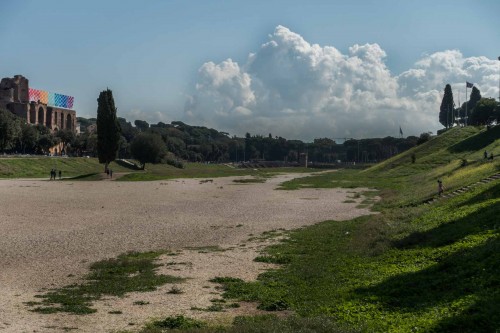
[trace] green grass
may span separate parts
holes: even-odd
[[[0,178],[45,178],[48,180],[50,177],[50,170],[54,168],[62,171],[62,178],[86,178],[82,176],[91,176],[103,172],[104,166],[98,163],[97,158],[69,157],[0,157]],[[128,172],[129,170],[113,162],[109,166],[116,172]]]
[[[301,168],[272,168],[255,170],[253,169],[236,169],[225,165],[217,164],[185,163],[186,168],[182,169],[176,168],[166,164],[147,164],[145,171],[132,169],[121,163],[117,162],[113,162],[109,165],[115,174],[119,172],[128,174],[118,179],[122,181],[148,181],[181,178],[211,178],[231,176],[253,176],[257,179],[264,179],[276,174],[293,172],[302,173],[311,172],[311,169]],[[0,157],[0,178],[50,178],[50,170],[54,168],[62,171],[63,178],[70,178],[73,180],[100,180],[104,169],[103,164],[99,164],[97,158],[51,157]]]
[[[122,297],[129,292],[139,292],[154,291],[159,286],[168,283],[178,283],[184,279],[176,277],[156,274],[155,270],[159,265],[153,261],[164,252],[150,252],[142,253],[132,252],[121,255],[114,259],[110,259],[97,262],[90,266],[91,271],[85,278],[85,282],[80,284],[74,284],[58,289],[52,290],[44,294],[35,296],[41,301],[27,303],[28,306],[33,307],[32,311],[43,313],[68,312],[75,314],[88,314],[97,311],[91,307],[92,303],[106,295]]]
[[[251,169],[237,169],[221,164],[185,163],[185,168],[183,169],[176,168],[165,164],[148,164],[145,171],[131,173],[119,179],[122,181],[143,181],[160,180],[182,178],[214,178],[232,176],[253,176],[257,179],[263,179],[276,174],[293,172],[302,173],[311,172],[311,169],[301,168],[285,168]]]
[[[233,182],[241,184],[245,184],[260,183],[265,183],[266,181],[266,179],[264,178],[251,178],[249,179],[237,179],[233,180]]]
[[[417,156],[416,163],[411,163],[411,151],[367,170],[345,170],[298,179],[283,184],[282,189],[295,189],[303,187],[370,187],[378,190],[363,193],[366,203],[373,203],[372,198],[376,194],[383,198],[373,206],[378,214],[341,222],[329,221],[288,233],[289,237],[279,244],[268,247],[258,261],[281,264],[282,268],[271,270],[261,274],[256,282],[246,282],[228,277],[212,280],[223,285],[225,299],[257,302],[259,309],[270,311],[291,310],[303,320],[328,318],[341,328],[364,332],[494,332],[500,329],[500,313],[497,308],[500,301],[500,181],[481,185],[453,199],[442,200],[431,206],[422,204],[424,200],[436,195],[436,180],[441,178],[449,190],[471,184],[500,170],[500,161],[483,161],[483,150],[497,154],[500,146],[500,127],[487,131],[474,128],[454,129],[414,149]],[[271,322],[255,323],[256,331],[268,332]],[[286,326],[287,319],[275,319],[273,324]],[[467,159],[467,165],[462,166],[461,159]]]

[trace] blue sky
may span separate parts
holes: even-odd
[[[307,103],[296,109],[285,100],[276,107],[264,101],[257,85],[280,93],[280,88],[271,86],[248,60],[249,54],[257,54],[262,59],[261,46],[276,37],[277,27],[282,25],[290,32],[284,40],[298,36],[311,45],[332,46],[347,58],[353,45],[377,44],[385,54],[380,61],[400,88],[403,84],[399,75],[416,67],[416,63],[438,52],[458,49],[460,56],[455,55],[461,70],[469,58],[483,57],[497,61],[500,51],[499,1],[278,1],[52,1],[1,0],[0,5],[0,76],[5,77],[21,74],[29,78],[31,87],[75,96],[75,108],[80,116],[95,116],[98,93],[107,87],[113,90],[119,114],[130,120],[145,119],[151,122],[181,120],[194,124],[212,126],[241,136],[245,132],[257,133],[277,128],[277,135],[310,139],[315,135],[332,136],[347,125],[333,123],[313,132],[300,129],[297,123],[310,127],[317,121],[323,123],[318,115],[323,112],[335,118],[340,106],[331,101],[346,94],[345,89],[332,96],[321,106],[310,106],[318,111],[306,113]],[[224,90],[214,86],[214,70],[200,78],[200,71],[205,64],[213,63],[217,69],[227,58],[238,64],[237,75],[233,71],[232,82],[247,78],[252,82],[247,87],[245,83]],[[241,88],[250,90],[252,97],[239,103],[227,93]],[[294,126],[276,128],[271,120],[284,113]],[[429,118],[410,131],[435,130]],[[493,97],[498,85],[494,86],[491,80],[482,83],[481,91],[489,91]],[[303,81],[310,77],[310,73],[295,77],[298,87],[319,83]],[[443,74],[443,80],[425,88],[432,92],[452,78]],[[398,104],[405,113],[412,110],[398,91]],[[350,95],[350,101],[343,105],[356,114],[355,99]],[[361,136],[373,133],[359,128],[349,134]],[[469,79],[480,80],[477,73],[470,73]],[[400,118],[398,123],[412,123],[411,119]],[[196,110],[186,104],[196,99]],[[219,107],[210,103],[215,99],[224,104]],[[390,134],[391,128],[372,135]],[[276,67],[274,55],[267,65]],[[387,100],[387,96],[375,96],[376,101]],[[288,71],[299,70],[292,62]],[[427,77],[433,67],[425,67]],[[310,50],[300,50],[311,56]],[[441,56],[442,63],[450,60]],[[489,63],[490,75],[494,65]],[[335,81],[336,87],[343,81]]]

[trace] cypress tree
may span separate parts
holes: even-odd
[[[446,84],[444,91],[444,94],[440,108],[439,117],[439,122],[444,126],[447,128],[451,127],[453,122],[453,112],[455,104],[454,103],[452,90],[450,84]]]
[[[474,86],[472,89],[469,100],[468,104],[468,108],[469,114],[470,115],[476,105],[482,97],[480,91]]]
[[[98,99],[97,120],[97,148],[99,163],[105,163],[105,171],[107,170],[109,163],[116,159],[118,149],[121,129],[116,116],[116,109],[111,89],[106,90],[101,92]]]

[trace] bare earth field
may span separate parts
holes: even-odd
[[[352,199],[352,192],[367,189],[304,189],[293,191],[274,190],[281,182],[304,175],[278,175],[265,183],[247,184],[236,184],[233,177],[215,179],[211,182],[203,182],[198,179],[146,182],[118,182],[110,181],[84,182],[33,180],[0,180],[0,332],[111,332],[124,329],[137,330],[147,321],[180,314],[215,322],[230,322],[231,318],[242,313],[256,313],[252,304],[244,304],[239,308],[218,312],[191,310],[192,307],[205,308],[211,305],[210,299],[220,298],[220,291],[208,280],[217,276],[229,276],[252,280],[270,265],[252,261],[266,243],[252,238],[266,231],[281,229],[289,230],[327,220],[344,220],[371,213],[368,209],[355,208],[364,198]],[[182,290],[183,294],[168,294],[173,285],[166,284],[154,292],[129,294],[122,298],[108,298],[94,303],[97,313],[89,315],[31,313],[23,302],[33,301],[43,288],[55,288],[77,282],[88,272],[88,266],[95,261],[113,257],[128,251],[145,251],[166,249],[178,252],[177,256],[162,256],[160,273],[190,278],[176,287]],[[226,251],[199,251],[193,247],[219,246]],[[109,314],[108,311],[121,311],[121,314]],[[134,305],[139,300],[146,305]],[[348,199],[357,203],[343,203]]]

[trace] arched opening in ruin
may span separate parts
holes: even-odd
[[[43,107],[39,107],[38,112],[38,122],[36,123],[41,124],[43,124],[41,125],[45,124],[45,119],[44,115],[45,115]]]
[[[72,115],[68,114],[66,120],[66,129],[71,130],[72,130],[72,121],[71,116]]]
[[[29,123],[34,124],[36,123],[36,108],[33,106],[31,107],[29,113],[30,111],[29,120],[30,120]]]

